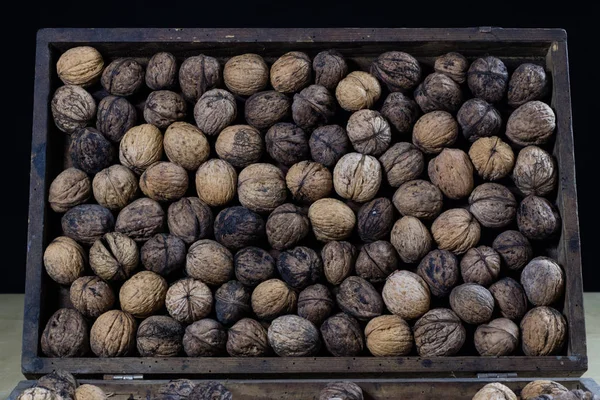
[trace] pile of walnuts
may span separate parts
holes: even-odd
[[[456,52],[438,56],[432,70],[407,53],[392,50],[373,60],[369,71],[351,71],[342,53],[329,49],[313,56],[292,50],[272,62],[256,54],[241,54],[224,61],[203,54],[181,60],[168,53],[157,53],[145,63],[127,57],[108,62],[92,47],[75,47],[61,55],[56,68],[63,83],[52,96],[51,108],[56,126],[69,136],[68,165],[49,186],[49,206],[62,216],[62,234],[45,249],[44,264],[49,277],[70,290],[71,307],[60,309],[49,319],[41,337],[41,348],[48,357],[99,356],[267,356],[356,355],[429,357],[479,353],[484,356],[560,354],[565,344],[567,326],[562,310],[566,274],[557,262],[538,251],[557,239],[562,221],[554,205],[558,175],[556,162],[550,152],[556,123],[554,112],[547,104],[549,81],[542,66],[527,63],[510,72],[501,60],[491,56],[470,61]]]

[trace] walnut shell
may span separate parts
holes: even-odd
[[[115,226],[115,231],[123,233],[137,242],[144,242],[152,237],[153,235],[164,231],[166,219],[164,211],[158,202],[148,198],[141,198],[131,203],[121,210],[118,215]]]
[[[104,66],[104,61],[101,54],[95,48],[88,46],[78,46],[65,51],[60,57],[56,65],[56,70],[59,77],[65,85],[78,85],[84,87],[90,86],[98,81],[102,73]]]
[[[259,162],[264,152],[264,145],[262,137],[259,131],[255,128],[248,125],[234,125],[224,128],[218,135],[215,145],[215,151],[220,158],[228,162],[235,167],[243,168]]]
[[[113,291],[109,285],[97,276],[85,276],[74,281],[70,288],[70,300],[74,307],[83,315],[88,318],[95,318],[106,312],[112,308],[115,302],[115,296]]]
[[[173,122],[165,131],[163,142],[164,150],[167,157],[172,163],[179,165],[188,171],[196,171],[200,165],[206,161],[210,154],[210,146],[204,134],[196,127],[186,122]]]
[[[397,315],[384,315],[374,318],[366,325],[365,330],[366,344],[371,354],[377,357],[393,357],[406,356],[411,352],[413,345],[413,335],[410,327],[406,321]]]
[[[530,356],[547,356],[556,354],[560,352],[566,341],[567,324],[565,319],[561,313],[551,307],[541,306],[531,309],[523,318],[520,324],[522,339],[522,349],[525,355]]]
[[[364,279],[356,276],[350,276],[343,281],[335,290],[336,301],[340,309],[344,312],[361,321],[367,321],[374,317],[382,314],[383,308],[383,302],[380,293],[375,289],[373,285]]]
[[[53,211],[58,212],[64,212],[75,206],[86,202],[91,197],[91,183],[89,178],[85,172],[75,168],[68,168],[60,173],[51,183],[48,196],[48,201]]]
[[[243,318],[234,324],[228,331],[228,337],[226,347],[228,354],[233,357],[263,357],[269,355],[270,349],[268,340],[267,331],[258,321],[248,318]]]
[[[264,89],[267,85],[269,80],[269,69],[262,57],[256,54],[244,54],[233,57],[226,62],[223,72],[224,82],[228,89],[235,94],[243,96],[249,96]]]
[[[312,159],[328,167],[333,167],[341,157],[350,151],[351,147],[351,143],[345,130],[340,125],[327,125],[315,129],[311,135],[309,141],[309,146]]]
[[[435,249],[423,257],[417,268],[417,273],[427,284],[432,295],[438,297],[444,297],[449,295],[452,289],[458,282],[460,274],[458,259],[454,254],[446,250],[441,250]]]
[[[310,356],[315,354],[320,350],[321,343],[318,329],[310,321],[295,315],[285,315],[275,319],[268,328],[268,339],[270,345],[278,356],[283,357],[297,357]]]
[[[227,331],[220,323],[212,319],[206,318],[195,322],[190,325],[185,329],[185,333],[183,337],[183,347],[185,352],[188,357],[213,357],[222,355],[225,351],[227,340]],[[191,399],[193,394],[189,394]]]
[[[340,382],[334,382],[327,385],[321,391],[319,394],[318,400],[364,400],[362,389],[356,384],[352,382],[346,381]]]
[[[342,157],[335,166],[333,174],[333,182],[336,193],[340,196],[346,199],[362,203],[373,199],[377,193],[381,184],[382,176],[381,165],[375,157],[358,153],[349,153]]]
[[[163,147],[163,137],[159,129],[150,124],[142,124],[127,131],[121,140],[119,150],[119,157],[120,163],[134,171],[135,173],[140,174],[148,167],[156,162],[160,161],[162,157]]]
[[[216,240],[231,250],[235,251],[247,246],[254,245],[264,240],[265,234],[265,222],[261,216],[244,207],[237,206],[224,209],[216,216],[214,227]]]
[[[502,178],[508,175],[512,171],[515,161],[514,154],[510,146],[497,137],[493,136],[488,138],[486,137],[478,139],[472,144],[468,154],[473,165],[478,174],[485,180],[494,181]]]
[[[137,246],[134,240],[124,234],[117,232],[111,232],[106,234],[95,242],[90,249],[90,265],[95,274],[106,281],[121,281],[129,278],[138,265],[139,261],[139,255]]]
[[[139,326],[137,332],[137,349],[141,357],[176,357],[181,351],[183,346],[182,344],[184,329],[181,324],[169,316],[157,315],[145,319]]]
[[[474,341],[477,352],[482,356],[507,356],[512,354],[517,349],[519,342],[519,327],[509,319],[503,318],[498,318],[486,324],[478,326],[475,332]]]
[[[296,92],[310,83],[312,70],[310,58],[304,52],[293,51],[285,54],[276,60],[273,64],[270,71],[270,82],[274,89],[283,93],[291,93]]]
[[[180,323],[188,324],[206,317],[212,311],[213,299],[212,292],[206,284],[199,280],[191,278],[184,278],[172,284],[167,291],[165,298],[165,303],[168,314]]]
[[[441,191],[434,185],[428,181],[422,180],[411,180],[401,185],[396,191],[393,196],[393,203],[398,210],[403,215],[428,220],[436,218],[442,210],[443,204],[443,196]]]
[[[199,129],[205,134],[210,136],[214,136],[218,134],[235,120],[237,116],[237,105],[234,96],[228,91],[221,89],[213,89],[204,93],[197,102],[194,108],[194,118]]]
[[[285,94],[272,90],[255,93],[249,97],[244,104],[244,114],[246,122],[250,125],[260,130],[265,130],[277,123],[289,118],[291,111],[292,100]]]
[[[458,136],[458,124],[452,115],[445,111],[433,111],[425,114],[418,119],[413,128],[412,139],[414,145],[427,154],[436,154],[441,152],[445,148],[454,144]]]
[[[115,96],[106,96],[99,102],[97,110],[96,128],[108,139],[115,143],[119,142],[128,130],[135,126],[138,118],[137,112],[134,106],[126,98]]]
[[[488,400],[492,399],[497,400],[517,400],[517,397],[512,390],[506,386],[500,383],[495,382],[486,385],[476,393],[472,400]]]
[[[24,390],[16,399],[19,400],[56,400],[63,399],[58,394],[48,389],[41,387],[32,387]]]
[[[509,225],[515,219],[517,203],[515,197],[509,189],[502,185],[494,183],[485,183],[478,186],[474,189],[469,197],[469,209],[482,226],[489,228],[500,228]]]
[[[409,54],[397,51],[392,51],[381,54],[372,64],[369,71],[387,86],[390,92],[395,92],[399,91],[404,92],[414,88],[420,82],[421,76],[421,69],[417,60]]]
[[[362,330],[357,320],[350,316],[344,313],[339,313],[325,320],[321,326],[320,331],[327,351],[336,357],[352,357],[361,353],[364,347],[364,339]]]
[[[458,199],[466,197],[470,194],[473,189],[474,184],[473,173],[473,166],[466,153],[458,149],[450,149],[446,148],[436,157],[429,162],[428,169],[428,174],[432,183],[438,187],[449,199]]]
[[[88,326],[83,316],[76,310],[61,308],[52,315],[48,321],[41,336],[41,351],[48,357],[58,357],[62,358],[69,357],[84,357],[89,350],[90,343],[88,333]]]
[[[565,279],[563,270],[557,262],[547,257],[536,257],[529,262],[522,271],[521,276],[521,283],[528,298],[531,303],[536,306],[545,306],[550,305],[558,301],[564,293],[565,285]]]
[[[458,255],[462,254],[474,246],[479,242],[481,230],[480,225],[470,212],[464,209],[457,208],[446,211],[436,218],[431,227],[432,236],[440,249],[445,250],[449,250]]]
[[[297,312],[299,316],[308,320],[318,327],[322,325],[323,321],[328,318],[331,314],[335,305],[333,298],[328,288],[321,284],[315,284],[305,288],[305,289],[300,292],[297,304],[298,308]]]
[[[178,165],[170,162],[157,162],[146,169],[142,174],[140,178],[140,188],[145,195],[154,200],[165,202],[175,201],[184,196],[188,188],[188,175],[185,169]]]
[[[238,197],[241,204],[245,207],[257,213],[269,213],[285,202],[287,195],[285,179],[282,171],[277,167],[271,164],[265,163],[259,163],[250,165],[242,170],[239,175],[238,182]]]
[[[176,83],[178,70],[176,58],[171,53],[165,52],[160,52],[153,55],[150,59],[146,68],[145,80],[146,86],[153,90],[160,90],[173,89]]]
[[[383,154],[378,158],[384,170],[387,183],[392,187],[399,187],[404,183],[420,176],[424,168],[424,158],[423,153],[412,144],[405,142],[400,142],[393,145]]]
[[[91,328],[90,337],[91,350],[97,357],[120,357],[129,355],[134,350],[137,324],[135,320],[129,313],[118,310],[111,310],[98,317]]]
[[[460,87],[456,82],[446,75],[435,72],[427,76],[423,82],[415,89],[414,94],[415,100],[423,112],[428,113],[433,111],[440,110],[451,112],[456,112],[460,107],[463,101],[463,95]]]
[[[93,128],[86,127],[75,131],[71,137],[68,153],[73,167],[80,169],[89,174],[94,174],[109,166],[113,163],[115,156],[115,149],[112,145],[100,132]]]
[[[430,292],[428,287],[424,280],[416,274],[405,270],[398,270],[389,275],[382,290],[382,298],[388,310],[392,313],[406,320],[416,319],[420,317],[428,311],[430,306]]]
[[[74,376],[65,370],[57,369],[51,373],[44,376],[39,379],[36,387],[47,389],[53,392],[61,399],[67,400],[70,399],[75,399],[75,394],[78,384]]]
[[[266,234],[270,246],[277,250],[283,250],[292,247],[303,239],[308,235],[310,228],[310,223],[306,213],[303,209],[290,203],[279,206],[271,212],[266,223]]]
[[[498,235],[495,239],[492,246],[500,255],[504,264],[510,269],[515,270],[519,270],[525,266],[533,256],[533,251],[531,245],[526,237],[522,233],[513,230],[509,230]]]
[[[449,309],[443,308],[437,308],[431,310],[421,317],[415,324],[413,330],[416,346],[418,353],[421,357],[435,357],[452,356],[459,352],[463,345],[466,339],[466,331],[460,319],[454,312]]]
[[[297,302],[297,294],[285,283],[278,279],[271,279],[258,284],[251,295],[251,303],[252,309],[259,319],[264,320],[272,320],[281,315],[289,313],[295,310]]]
[[[391,92],[384,102],[381,109],[381,113],[399,133],[410,133],[414,124],[418,118],[420,110],[416,102],[411,99],[407,96],[399,92]]]
[[[104,70],[101,77],[101,83],[104,89],[112,95],[119,96],[129,96],[137,92],[144,82],[144,69],[139,63],[131,58],[118,58],[110,63]]]
[[[232,280],[222,285],[215,293],[215,312],[218,321],[226,325],[231,325],[244,317],[250,313],[250,289],[246,288],[242,283]]]
[[[570,392],[567,388],[561,384],[557,382],[546,380],[536,380],[527,384],[521,391],[520,395],[523,400],[528,400],[536,398],[544,394],[553,395],[559,395]]]
[[[465,322],[469,324],[480,324],[488,322],[491,318],[494,310],[494,299],[490,292],[483,286],[473,283],[465,283],[454,288],[450,294],[450,305],[453,311]]]
[[[363,154],[378,156],[384,153],[388,148],[391,142],[391,131],[389,125],[384,117],[379,112],[372,110],[364,109],[355,112],[350,117],[346,128],[348,136],[355,150]]]
[[[72,208],[64,214],[61,220],[61,224],[64,235],[69,237],[80,243],[87,244],[91,244],[107,232],[112,231],[115,224],[113,215],[109,210],[99,205],[93,204],[83,204]]]
[[[66,85],[58,88],[54,94],[51,103],[51,110],[54,121],[59,130],[68,134],[75,132],[75,131],[88,125],[93,119],[96,113],[96,104],[94,98],[86,90],[79,86],[71,85]]]
[[[211,208],[196,197],[185,197],[171,204],[168,209],[167,220],[169,232],[183,240],[188,246],[197,240],[209,238],[212,234],[214,217]]]
[[[158,388],[157,391],[159,398],[166,400],[187,400],[189,395],[192,391],[195,385],[191,380],[187,379],[175,379],[177,380],[172,380]]]
[[[530,63],[525,63],[517,67],[513,73],[508,84],[508,104],[513,107],[518,107],[529,101],[538,100],[544,97],[548,93],[549,84],[546,73],[543,66]]]
[[[336,108],[336,101],[333,95],[324,87],[320,85],[312,85],[302,90],[300,93],[294,95],[292,106],[292,116],[295,123],[303,129],[308,130],[312,129],[318,126],[327,124],[334,116]]]
[[[190,400],[201,400],[210,399],[229,400],[233,399],[231,392],[227,388],[221,384],[217,382],[211,381],[203,383],[199,383],[193,390],[190,394],[188,398]]]
[[[520,146],[539,145],[547,143],[553,135],[556,125],[556,118],[553,110],[546,104],[540,101],[530,101],[517,108],[510,116],[507,122],[506,129],[506,136],[514,143]]]
[[[555,161],[551,154],[536,146],[529,146],[522,149],[519,153],[517,157],[512,175],[513,180],[518,189],[526,196],[530,195],[543,196],[550,194],[555,188],[557,184],[557,169]]]
[[[545,198],[536,196],[529,196],[522,200],[517,211],[517,224],[521,233],[530,239],[537,240],[542,240],[547,238],[556,233],[560,229],[561,223],[561,219],[559,214],[555,207]]]
[[[43,259],[45,269],[48,274],[53,280],[62,285],[69,285],[83,275],[87,260],[87,256],[83,248],[71,238],[64,236],[60,236],[53,240],[48,246],[44,252]]]
[[[270,157],[277,162],[286,166],[290,166],[301,161],[309,158],[309,150],[308,139],[304,131],[299,127],[291,123],[286,123],[282,122],[274,125],[268,130],[265,136],[266,145],[266,149]]]
[[[468,141],[473,142],[480,138],[493,136],[497,134],[501,127],[502,121],[500,114],[492,105],[481,99],[477,98],[473,98],[465,102],[460,108],[457,114],[457,119],[463,134]]]
[[[359,71],[353,71],[338,83],[335,93],[336,98],[340,106],[347,111],[357,111],[366,108],[371,108],[381,95],[381,86],[375,77],[367,72]]]
[[[275,277],[276,273],[275,260],[267,251],[257,247],[247,247],[242,249],[235,254],[234,261],[235,275],[237,280],[246,286],[253,287],[267,280]]]
[[[390,242],[395,248],[403,262],[408,263],[414,263],[419,262],[421,258],[431,250],[432,244],[431,234],[424,224],[417,218],[409,216],[405,216],[398,220],[393,226],[390,238]]]
[[[210,206],[217,207],[223,206],[232,201],[236,193],[238,175],[232,165],[223,160],[217,159],[211,159],[201,165],[196,172],[195,181],[196,188],[199,199]]]
[[[145,318],[157,312],[164,306],[166,294],[168,287],[166,280],[156,273],[149,271],[143,271],[134,275],[125,282],[122,286],[119,293],[119,298],[122,310],[129,313],[137,318]]]
[[[434,68],[436,72],[446,75],[455,81],[456,83],[461,84],[465,82],[469,63],[467,59],[462,54],[455,52],[450,52],[438,57],[437,57],[434,64]]]
[[[309,285],[316,283],[323,273],[323,267],[322,262],[318,254],[312,249],[303,246],[299,246],[282,252],[277,259],[277,268],[280,275],[285,282],[293,288],[298,289],[303,289]]]
[[[312,226],[313,232],[317,240],[324,242],[335,240],[344,240],[350,236],[356,223],[356,217],[352,209],[342,202],[336,199],[330,198],[326,198],[318,200],[311,205],[308,212],[308,217]]]
[[[351,243],[343,241],[331,241],[324,245],[321,251],[321,256],[323,263],[324,274],[328,282],[334,285],[338,285],[353,272],[357,255],[357,250]]]
[[[343,55],[335,50],[320,51],[314,58],[312,66],[315,73],[315,83],[333,91],[341,80],[348,74],[348,67]]]
[[[502,61],[496,57],[488,56],[488,57],[476,59],[471,65],[467,73],[467,79],[468,85],[474,97],[480,98],[490,103],[496,103],[503,99],[507,88],[508,78],[508,73],[506,67]]]
[[[357,214],[357,230],[361,240],[368,243],[387,238],[391,231],[394,220],[394,212],[392,203],[388,198],[380,197],[362,205]]]
[[[382,282],[394,271],[398,268],[398,256],[394,247],[390,242],[381,240],[374,242],[365,244],[362,248],[356,260],[355,266],[357,275],[373,283]]]
[[[179,83],[185,100],[195,104],[204,93],[218,86],[221,82],[221,69],[219,61],[214,58],[200,54],[200,55],[187,58],[181,65],[179,72]]]
[[[97,173],[94,177],[92,184],[94,197],[97,202],[110,210],[117,211],[123,208],[133,201],[138,194],[138,180],[134,173],[128,168],[119,164],[115,164]]]
[[[180,269],[184,266],[186,259],[186,246],[184,242],[176,236],[163,233],[154,236],[143,245],[140,252],[142,264],[144,268],[163,276],[166,276]]]
[[[461,272],[464,282],[469,283],[476,283],[482,286],[488,286],[496,280],[500,272],[500,266],[501,259],[498,253],[493,248],[486,246],[481,246],[469,249],[463,257],[460,263]]]
[[[215,286],[219,286],[228,281],[233,277],[233,257],[230,251],[223,245],[213,240],[203,239],[194,243],[189,247],[186,260],[186,271],[188,276],[198,279],[209,285]]]
[[[165,129],[174,122],[183,120],[186,116],[187,112],[187,106],[185,101],[181,95],[172,91],[166,90],[158,90],[150,93],[145,103],[143,114],[146,122],[154,125],[160,129]]]
[[[511,278],[507,277],[502,279],[501,279],[489,287],[489,291],[494,297],[496,306],[498,307],[502,316],[512,320],[519,320],[524,316],[527,311],[528,307],[527,297],[523,288],[518,282]]]
[[[286,175],[286,181],[287,187],[296,201],[304,203],[312,203],[318,199],[330,196],[333,189],[332,173],[321,164],[310,161],[301,161],[290,168]]]

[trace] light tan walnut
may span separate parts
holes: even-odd
[[[72,239],[65,236],[60,236],[53,240],[44,252],[43,260],[46,271],[51,278],[58,283],[64,285],[69,285],[78,278],[83,275],[84,269],[87,262],[87,256],[83,248],[76,242]]]
[[[257,213],[267,213],[272,211],[285,202],[287,195],[285,179],[282,171],[277,167],[271,164],[265,163],[256,163],[248,166],[241,171],[238,178],[238,197],[241,204],[245,207]]]
[[[210,288],[202,281],[191,278],[184,278],[172,284],[167,291],[165,299],[166,308],[169,314],[177,321],[188,324],[206,317],[211,313],[213,302],[213,297]]]
[[[394,225],[391,232],[390,240],[403,261],[407,263],[414,263],[418,262],[431,250],[432,244],[431,235],[425,225],[417,218],[410,216],[405,216],[398,220]]]
[[[224,65],[223,76],[224,82],[228,89],[235,94],[243,96],[249,96],[259,91],[264,89],[267,85],[269,78],[269,69],[262,57],[256,54],[245,54],[233,57]]]
[[[119,294],[119,298],[122,310],[129,313],[135,317],[144,318],[149,316],[157,312],[164,306],[166,293],[168,286],[166,280],[156,273],[149,271],[142,271],[133,276],[122,285]]]
[[[178,200],[185,195],[188,187],[188,175],[185,169],[178,165],[170,162],[157,162],[146,169],[142,174],[140,178],[140,188],[145,195],[157,201],[169,202]]]
[[[416,274],[406,270],[398,270],[391,274],[387,279],[383,288],[382,295],[384,303],[390,312],[406,320],[411,320],[416,319],[424,315],[429,310],[430,304],[430,292],[428,287],[424,280]]]
[[[346,199],[358,202],[365,202],[374,198],[378,191],[381,184],[382,176],[381,166],[378,160],[374,157],[358,153],[351,153],[345,155],[339,160],[334,169],[333,176],[333,182],[336,193]]]
[[[354,71],[349,74],[343,79],[337,85],[335,94],[338,102],[342,108],[348,111],[355,111],[366,108],[371,108],[381,95],[381,87],[376,78],[367,72],[359,71]]]
[[[439,188],[448,198],[456,200],[469,196],[474,187],[473,170],[473,166],[467,154],[461,150],[457,149],[450,149],[446,148],[436,157],[429,162],[428,169],[428,174],[431,182]]]
[[[259,319],[264,320],[272,320],[281,315],[289,313],[295,310],[297,303],[297,294],[285,283],[278,279],[271,279],[259,284],[252,293],[251,298],[251,303],[252,309]]]
[[[511,389],[504,385],[500,383],[495,382],[486,385],[476,393],[472,400],[517,400],[518,398]]]
[[[48,201],[53,211],[58,212],[64,212],[77,205],[85,203],[91,196],[91,183],[89,178],[85,172],[75,168],[68,168],[60,173],[51,183],[48,196]]]
[[[97,173],[94,177],[92,184],[93,192],[95,200],[101,205],[111,210],[119,210],[123,208],[133,201],[138,194],[138,180],[134,173],[128,168],[122,165],[117,164],[109,167]]]
[[[445,211],[433,222],[431,229],[433,238],[440,249],[451,251],[457,255],[462,254],[474,246],[479,242],[481,231],[480,225],[471,213],[465,209],[458,208]]]
[[[479,176],[485,180],[494,181],[502,178],[508,175],[512,171],[515,160],[513,151],[510,146],[497,137],[493,136],[478,139],[472,144],[469,150],[469,156],[472,163]]]
[[[200,165],[207,160],[210,154],[210,146],[203,132],[196,127],[186,122],[175,122],[166,129],[164,136],[163,144],[166,155],[171,162],[181,166],[188,171],[196,171]]]
[[[336,240],[344,240],[350,236],[356,224],[356,217],[351,208],[339,200],[331,198],[325,198],[316,201],[309,207],[308,216],[312,226],[313,231],[317,240],[325,242]]]
[[[134,350],[137,325],[135,320],[129,313],[118,310],[111,310],[101,315],[94,323],[91,329],[90,336],[90,341],[92,352],[99,357],[119,357],[128,355]]]
[[[155,126],[150,124],[142,124],[127,131],[121,140],[119,148],[119,159],[121,164],[129,168],[137,174],[141,174],[146,168],[158,161],[162,158],[163,148],[163,136],[159,129]]]
[[[412,349],[413,345],[413,337],[411,329],[407,322],[401,318],[395,315],[384,315],[374,318],[366,325],[365,330],[366,345],[369,350],[374,356],[383,357],[395,357],[408,355]]]
[[[223,206],[232,201],[236,193],[237,182],[238,178],[235,170],[228,162],[218,159],[211,159],[204,163],[198,168],[195,179],[196,189],[199,199],[210,206],[216,207]]]
[[[428,154],[435,154],[439,153],[445,148],[454,144],[458,136],[458,124],[453,116],[449,112],[443,111],[433,111],[425,114],[417,120],[413,129],[412,139],[414,144],[422,151]]]
[[[101,76],[104,66],[104,61],[101,54],[95,48],[88,46],[78,46],[68,50],[61,55],[56,66],[58,76],[65,84],[76,85],[87,87],[97,82]]]

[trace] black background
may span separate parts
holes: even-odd
[[[368,1],[352,4],[348,2],[337,4],[324,1],[314,4],[304,1],[290,3],[283,0],[276,3],[254,1],[202,0],[187,3],[174,1],[148,2],[123,0],[118,1],[21,3],[11,5],[18,8],[14,13],[4,12],[2,55],[1,93],[4,105],[0,108],[1,150],[0,190],[2,201],[0,272],[0,292],[20,293],[24,290],[30,150],[36,31],[44,27],[409,27],[458,27],[481,26],[561,28],[567,29],[570,64],[582,248],[585,291],[600,291],[600,268],[597,264],[598,228],[598,196],[600,152],[598,148],[600,131],[598,124],[598,77],[597,62],[591,61],[598,56],[597,28],[593,9],[582,10],[582,15],[571,15],[568,9],[550,15],[536,3],[529,9],[524,3],[516,6],[505,3],[490,4],[493,8],[475,15],[464,2],[447,2],[447,10],[423,1],[384,3]]]

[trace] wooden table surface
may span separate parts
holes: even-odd
[[[6,399],[12,390],[23,377],[20,371],[20,363],[21,341],[23,318],[23,294],[14,295],[0,294],[0,399]],[[589,369],[584,376],[593,378],[600,383],[600,293],[584,293],[584,302],[589,363]]]

